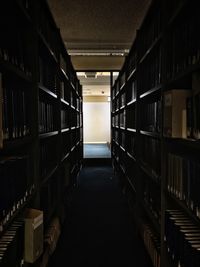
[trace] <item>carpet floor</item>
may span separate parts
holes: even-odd
[[[84,144],[84,158],[111,158],[111,151],[109,149],[107,144]]]
[[[81,171],[79,178],[79,185],[73,193],[68,217],[63,227],[61,236],[58,242],[57,247],[49,262],[49,267],[56,267],[89,266],[98,267],[117,266],[148,267],[152,267],[150,260],[143,245],[142,241],[135,232],[135,229],[130,217],[127,200],[120,190],[118,179],[114,175],[112,168],[108,166],[93,166],[91,167],[84,167]]]

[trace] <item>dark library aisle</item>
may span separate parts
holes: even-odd
[[[79,185],[73,194],[71,205],[69,212],[69,216],[64,225],[62,233],[55,252],[50,260],[49,267],[60,266],[119,266],[127,266],[148,267],[152,266],[144,249],[142,242],[135,233],[133,223],[130,216],[127,201],[121,192],[118,180],[110,166],[85,166],[81,171],[79,178]]]

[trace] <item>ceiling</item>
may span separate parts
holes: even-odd
[[[124,62],[124,57],[130,48],[136,35],[136,31],[140,26],[148,8],[151,0],[128,0],[124,1],[120,0],[103,0],[99,1],[95,0],[48,0],[49,5],[57,25],[60,28],[61,34],[69,54],[71,55],[72,62],[76,70],[119,70]]]
[[[110,72],[77,72],[78,77],[83,87],[83,95],[86,96],[110,96],[110,80],[111,82]],[[117,75],[118,77],[118,72],[114,72],[113,75],[113,79],[116,79]]]

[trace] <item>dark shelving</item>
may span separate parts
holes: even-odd
[[[11,237],[5,250],[0,245],[0,266],[3,258],[3,266],[35,266],[39,266],[45,252],[46,246],[44,245],[43,250],[36,248],[37,253],[32,260],[25,259],[24,246],[24,239],[27,234],[24,230],[19,233],[15,229],[16,220],[25,219],[25,210],[39,210],[42,214],[42,222],[44,229],[36,233],[41,235],[39,239],[44,241],[44,235],[48,231],[52,221],[55,217],[61,222],[64,216],[62,207],[67,203],[63,203],[63,196],[67,187],[76,186],[76,176],[81,168],[83,152],[82,139],[83,128],[82,117],[82,89],[59,31],[51,13],[46,0],[39,1],[29,0],[16,0],[3,3],[0,12],[0,28],[1,32],[0,57],[0,92],[3,100],[0,104],[0,175],[4,185],[0,187],[0,233],[1,241],[7,237],[7,230],[12,229]],[[23,252],[17,255],[19,246]],[[13,260],[11,265],[9,256]]]
[[[173,235],[169,229],[166,236],[165,232],[169,227],[166,222],[166,211],[170,209],[182,214],[200,232],[200,214],[199,181],[200,163],[199,159],[200,145],[199,109],[200,99],[200,50],[199,33],[200,19],[197,5],[197,1],[182,0],[178,1],[168,0],[159,1],[155,0],[151,4],[141,25],[137,32],[134,42],[116,81],[112,88],[112,139],[113,166],[126,181],[128,176],[134,183],[135,192],[132,192],[132,197],[135,201],[131,205],[131,210],[138,223],[139,230],[155,267],[199,266],[199,256],[193,258],[193,254],[198,255],[196,247],[191,255],[188,243],[188,237],[184,236],[182,244],[177,244],[180,233],[184,228],[184,223],[180,223]],[[123,134],[119,131],[125,121],[125,129]],[[179,248],[183,243],[186,247],[184,252]],[[122,100],[125,94],[126,104],[122,105]],[[176,234],[178,239],[170,243]],[[120,83],[124,87],[120,90]],[[130,191],[127,197],[130,198]],[[121,114],[124,112],[123,119]]]

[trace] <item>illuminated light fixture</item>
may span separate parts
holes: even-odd
[[[122,57],[126,56],[129,52],[129,50],[128,49],[120,50],[115,49],[111,50],[112,49],[104,50],[77,50],[72,50],[68,49],[68,54],[71,56],[117,56]]]
[[[97,73],[95,72],[85,72],[85,78],[96,78]]]

